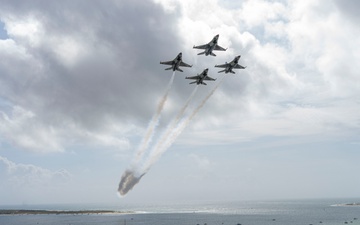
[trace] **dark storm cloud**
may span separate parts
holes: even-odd
[[[160,6],[148,1],[132,1],[127,1],[24,1],[3,1],[0,11],[3,15],[5,23],[7,18],[14,18],[21,19],[34,18],[40,22],[44,33],[36,45],[31,45],[26,38],[20,38],[15,35],[10,36],[19,45],[23,45],[30,56],[29,60],[19,59],[15,55],[10,64],[1,65],[3,73],[0,78],[6,89],[0,93],[2,98],[7,99],[14,105],[19,105],[33,112],[46,123],[56,126],[70,121],[82,127],[96,129],[114,120],[129,123],[146,122],[154,111],[159,95],[170,78],[158,64],[164,55],[168,55],[169,49],[179,49],[179,42],[176,36],[176,16],[165,14]],[[59,57],[58,45],[53,47],[53,43],[63,44],[70,40],[81,44],[80,53],[76,52],[72,55],[72,45],[60,47],[65,57]],[[68,49],[70,57],[66,56]],[[83,56],[77,57],[83,51]],[[76,60],[72,61],[73,56]]]

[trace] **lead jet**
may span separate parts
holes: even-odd
[[[220,65],[215,65],[215,67],[221,68],[225,68],[225,69],[218,72],[219,73],[223,72],[228,73],[229,73],[229,72],[234,74],[236,73],[232,70],[235,69],[245,69],[246,67],[239,65],[238,62],[241,56],[240,54],[239,56],[237,56],[229,63],[225,62],[227,63]]]
[[[169,65],[171,65],[171,67],[164,69],[167,70],[171,70],[171,68],[174,72],[176,70],[182,72],[184,71],[179,68],[180,66],[187,67],[192,67],[192,65],[190,65],[182,61],[182,53],[180,52],[176,57],[174,60],[170,61],[160,62],[160,64]]]
[[[184,79],[190,79],[197,80],[188,84],[192,84],[196,83],[197,85],[201,84],[204,85],[208,85],[204,82],[202,81],[207,80],[214,81],[217,79],[212,78],[207,75],[208,71],[208,67],[207,69],[205,69],[202,73],[197,75],[198,76],[187,77]]]
[[[217,56],[211,51],[216,50],[221,51],[225,51],[228,49],[225,49],[217,44],[218,42],[219,34],[217,34],[208,44],[196,46],[193,46],[193,48],[198,49],[205,49],[205,51],[197,54],[200,55],[205,54],[207,57],[208,55]]]

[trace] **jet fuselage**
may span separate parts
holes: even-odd
[[[241,56],[239,56],[241,55],[237,56],[229,63],[225,62],[225,64],[219,65],[215,65],[215,67],[223,68],[225,68],[217,73],[219,73],[223,72],[227,73],[231,73],[235,74],[236,73],[232,70],[235,69],[244,69],[246,68],[238,64],[239,60]]]
[[[170,70],[177,71],[175,70],[182,72],[182,69],[181,71],[180,66],[189,67],[193,66],[188,64],[182,61],[182,53],[180,52],[175,58],[174,60],[170,61],[160,62],[160,64],[168,65],[172,66],[171,67],[164,69],[166,70]]]
[[[179,69],[180,64],[182,60],[182,53],[179,53],[177,57],[173,60],[172,69],[174,71],[178,69]]]
[[[216,46],[218,41],[219,35],[217,35],[208,43],[209,47],[205,52],[206,57],[207,56],[211,54]]]

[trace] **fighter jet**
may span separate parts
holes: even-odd
[[[171,67],[164,69],[167,70],[171,70],[171,68],[174,72],[176,70],[182,72],[184,71],[179,68],[180,66],[187,67],[192,67],[192,65],[187,64],[182,61],[182,53],[180,52],[176,57],[174,60],[170,61],[160,62],[160,64],[169,65],[171,65]]]
[[[215,65],[215,67],[221,68],[225,68],[225,69],[218,72],[219,73],[223,72],[228,73],[229,73],[229,72],[234,74],[236,73],[232,70],[235,69],[245,69],[246,67],[239,65],[238,62],[241,56],[240,54],[239,56],[237,56],[229,63],[225,62],[227,63],[220,65]]]
[[[202,73],[197,75],[198,76],[186,77],[186,79],[190,79],[197,80],[188,84],[192,84],[196,83],[197,85],[201,84],[204,85],[208,85],[204,82],[202,81],[207,80],[214,81],[217,79],[212,78],[207,75],[208,71],[208,67],[207,69],[205,69]]]
[[[218,42],[219,34],[217,34],[208,44],[196,46],[193,46],[193,48],[198,49],[205,49],[205,51],[197,54],[200,55],[205,54],[207,56],[209,55],[216,56],[212,51],[214,50],[225,51],[227,50],[217,44]]]

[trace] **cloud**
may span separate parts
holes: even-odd
[[[191,7],[190,1],[172,1],[172,7],[177,7],[182,13],[178,23],[186,44],[206,42],[215,34],[220,33],[219,44],[229,48],[227,52],[218,54],[216,58],[198,58],[196,66],[205,67],[220,62],[230,61],[234,55],[241,54],[240,64],[247,66],[245,70],[240,71],[234,76],[228,76],[220,89],[202,111],[200,116],[192,122],[191,135],[183,135],[182,143],[193,144],[215,144],[224,143],[221,139],[231,143],[244,141],[261,136],[302,136],[327,134],[329,138],[342,138],[341,132],[349,134],[359,128],[357,112],[360,106],[356,98],[359,93],[359,80],[354,66],[360,58],[358,51],[359,33],[354,23],[348,21],[344,14],[350,13],[339,2],[324,5],[323,1],[284,1],[272,2],[260,1],[244,1],[229,9],[226,2],[219,6],[217,1],[206,1],[207,10],[211,10],[210,16],[212,23],[202,18],[210,13],[205,10],[197,10],[202,7]],[[205,1],[197,1],[197,5],[201,6]],[[210,75],[216,71],[210,69]]]
[[[5,137],[8,140],[21,148],[30,149],[34,151],[46,152],[53,151],[63,151],[58,136],[57,131],[50,127],[39,124],[35,118],[34,119],[35,115],[31,112],[25,110],[20,107],[16,106],[13,109],[11,117],[4,113],[0,111],[0,131]]]
[[[12,150],[26,150],[38,153],[75,151],[75,155],[83,154],[85,149],[120,149],[122,157],[136,146],[154,112],[171,74],[158,62],[173,59],[179,52],[183,53],[184,61],[194,65],[180,73],[176,73],[173,86],[159,124],[160,133],[179,109],[193,89],[183,77],[197,74],[208,67],[210,77],[219,78],[223,77],[213,65],[231,61],[235,55],[241,55],[240,64],[248,67],[228,76],[192,121],[176,142],[190,152],[210,146],[240,150],[253,149],[265,149],[272,153],[277,148],[290,146],[303,152],[307,143],[321,143],[325,150],[332,143],[358,143],[360,103],[358,99],[360,82],[356,65],[360,59],[360,45],[359,16],[356,10],[359,3],[352,1],[330,1],[320,0],[290,1],[286,0],[276,1],[256,0],[252,1],[204,0],[193,1],[189,0],[123,1],[36,1],[3,0],[0,11],[0,144]],[[190,157],[193,170],[187,172],[192,175],[199,165],[207,175],[217,172],[220,178],[224,169],[215,170],[214,162],[222,159],[209,155],[202,157],[197,154]],[[37,174],[48,182],[55,175],[54,171],[13,163],[17,169],[13,176],[30,182],[30,174]],[[217,57],[198,56],[192,46],[208,43],[215,34],[220,34],[219,45],[229,49],[225,52],[217,52]],[[199,88],[188,108],[193,109],[217,83],[213,82]],[[249,175],[248,182],[252,182],[246,193],[262,194],[263,189],[251,192],[258,182]],[[3,177],[11,164],[3,157],[1,161]],[[229,177],[238,163],[238,158],[234,157],[233,164],[228,170]],[[261,180],[264,167],[259,165],[256,179]],[[224,164],[232,160],[224,154]],[[208,176],[208,187],[213,181],[213,176]],[[82,182],[78,193],[89,195],[82,190]],[[268,167],[273,166],[267,157]],[[275,182],[273,190],[279,190]],[[230,156],[239,156],[232,151]],[[255,162],[256,158],[244,161]],[[175,172],[169,167],[169,174]],[[143,182],[152,182],[147,178]],[[164,189],[159,190],[160,197]]]
[[[20,188],[24,187],[25,189],[29,187],[38,187],[43,185],[50,186],[60,183],[64,182],[70,179],[72,175],[65,169],[61,169],[56,171],[52,171],[44,168],[29,164],[16,163],[4,157],[0,156],[0,166],[2,172],[1,175],[4,184],[12,183],[12,187]]]
[[[193,153],[192,152],[189,156],[194,162],[195,160],[195,164],[197,165],[199,169],[206,171],[210,170],[212,162],[211,164],[210,160],[205,157],[203,157]]]
[[[39,4],[35,1],[16,7],[10,0],[4,3],[1,19],[10,38],[0,41],[2,58],[1,67],[0,99],[8,104],[1,106],[3,125],[1,131],[11,143],[22,148],[40,152],[65,150],[71,134],[76,137],[69,140],[93,140],[100,145],[111,146],[119,145],[123,149],[128,149],[131,145],[129,138],[146,127],[147,122],[155,110],[155,106],[169,77],[158,64],[159,60],[171,59],[182,50],[185,59],[195,65],[185,73],[191,74],[199,72],[204,68],[210,68],[210,75],[216,76],[216,70],[211,68],[216,64],[232,60],[234,55],[242,54],[240,63],[248,67],[233,76],[228,76],[224,83],[202,111],[201,118],[193,121],[193,129],[207,129],[212,126],[238,130],[243,125],[242,118],[247,118],[251,121],[259,118],[271,127],[258,132],[262,135],[269,135],[274,130],[279,129],[272,117],[274,113],[283,116],[276,119],[293,126],[307,124],[305,120],[295,124],[288,120],[297,116],[294,108],[284,107],[283,101],[298,106],[308,104],[320,111],[341,107],[343,100],[330,103],[337,98],[348,99],[347,106],[359,104],[351,100],[358,94],[359,84],[354,66],[360,57],[358,52],[359,33],[352,22],[357,20],[352,15],[350,23],[347,19],[351,12],[350,4],[338,2],[324,6],[321,1],[283,2],[256,1],[244,1],[229,9],[227,2],[207,1],[187,1],[125,2],[113,2],[86,4],[83,0],[74,5],[69,2]],[[176,112],[177,102],[184,101],[191,88],[180,81],[182,74],[177,74],[172,92],[160,126],[164,127],[172,112]],[[225,52],[219,52],[217,57],[198,57],[191,46],[208,42],[216,34],[220,34],[219,44],[230,49]],[[31,113],[32,117],[20,118],[16,112],[20,110]],[[319,126],[319,133],[328,122],[324,121]],[[20,132],[22,126],[32,132]],[[206,93],[199,90],[199,99]]]
[[[150,118],[162,87],[166,84],[168,76],[164,74],[158,63],[162,57],[170,57],[168,49],[174,49],[177,55],[178,41],[173,23],[176,19],[174,15],[165,14],[161,7],[151,2],[127,1],[111,1],[89,4],[85,1],[80,1],[75,4],[69,0],[58,3],[40,3],[36,1],[30,1],[17,7],[14,1],[4,1],[1,10],[1,17],[9,39],[0,40],[1,57],[0,68],[0,102],[6,102],[6,106],[0,103],[2,125],[0,132],[7,137],[5,141],[21,148],[39,152],[56,151],[63,151],[72,140],[81,139],[96,139],[100,145],[113,146],[120,142],[119,148],[125,149],[129,147],[128,132],[139,132],[134,127],[145,127],[148,119]]]
[[[347,1],[335,0],[334,2],[339,9],[341,13],[343,13],[344,16],[351,19],[354,24],[354,25],[360,21],[360,16],[357,10],[357,9],[360,5],[358,1],[353,0]]]

